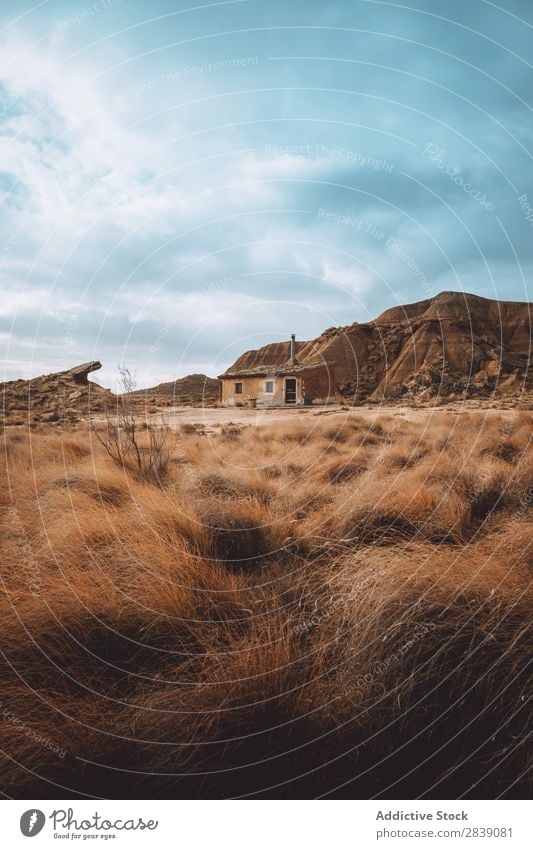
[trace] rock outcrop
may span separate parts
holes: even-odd
[[[533,310],[531,303],[494,301],[466,293],[444,292],[433,298],[387,310],[371,322],[327,329],[317,340],[298,344],[298,362],[334,361],[336,365],[336,389],[339,398],[353,401],[400,400],[410,402],[463,399],[473,397],[516,397],[533,388],[531,360]],[[279,343],[246,353],[231,367],[232,371],[247,365],[276,364],[287,357],[288,343]]]
[[[108,390],[89,380],[87,375],[101,368],[101,362],[91,361],[65,371],[38,377],[28,380],[17,380],[0,384],[0,397],[4,421],[8,424],[74,422],[81,417],[111,409],[116,397]]]

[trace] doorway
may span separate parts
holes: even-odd
[[[296,404],[296,392],[297,382],[295,378],[285,378],[285,404]]]

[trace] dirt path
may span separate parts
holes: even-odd
[[[441,417],[450,415],[457,416],[475,413],[488,416],[497,415],[513,416],[517,410],[510,409],[459,407],[428,407],[420,408],[392,406],[360,407],[350,408],[337,405],[320,407],[251,409],[171,407],[149,416],[152,422],[165,425],[176,431],[182,424],[195,424],[203,426],[206,432],[215,432],[221,428],[232,424],[257,427],[279,422],[293,422],[313,420],[317,417],[331,417],[337,421],[354,416],[364,417],[371,421],[384,415],[390,415],[412,421],[419,421],[435,415]]]

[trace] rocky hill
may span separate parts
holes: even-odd
[[[519,397],[523,392],[533,389],[531,366],[532,326],[533,312],[531,303],[495,301],[465,293],[443,292],[433,298],[387,310],[371,322],[327,329],[317,340],[299,344],[297,354],[300,363],[320,360],[336,362],[336,387],[339,398],[353,401],[376,400],[430,401],[437,398],[448,400],[476,397]],[[287,342],[248,352],[240,357],[231,370],[251,365],[278,364],[289,357]]]
[[[28,380],[16,380],[0,384],[0,400],[2,417],[8,424],[23,424],[27,422],[67,422],[77,420],[80,416],[102,412],[112,408],[116,399],[110,391],[88,380],[88,375],[102,367],[99,361],[91,361],[65,371],[38,377]]]
[[[195,374],[150,388],[119,396],[89,380],[87,375],[101,368],[101,362],[93,361],[72,368],[68,370],[34,378],[30,380],[17,380],[0,384],[0,417],[6,424],[43,423],[64,423],[73,422],[90,415],[114,412],[120,399],[130,399],[143,410],[146,405],[154,406],[213,404],[218,400],[218,381],[201,374]]]

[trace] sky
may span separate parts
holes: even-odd
[[[371,320],[386,308],[455,290],[506,300],[530,300],[533,263],[533,50],[533,4],[528,0],[405,0],[332,0],[232,0],[225,2],[146,0],[11,0],[0,5],[0,341],[3,381],[57,371],[97,358],[104,367],[94,378],[113,389],[122,363],[135,373],[138,386],[149,386],[196,371],[217,376],[244,350],[287,338],[312,339],[331,326]]]

